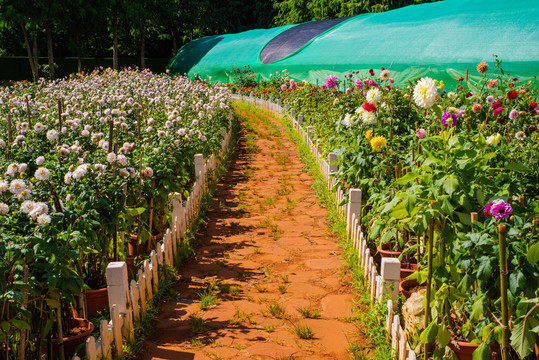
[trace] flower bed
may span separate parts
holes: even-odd
[[[42,81],[35,84],[18,83],[0,90],[0,212],[2,290],[1,335],[4,355],[16,353],[26,347],[26,358],[38,358],[43,351],[42,346],[34,346],[59,333],[67,333],[76,299],[83,288],[104,286],[105,269],[109,260],[124,260],[127,254],[127,241],[132,233],[150,248],[155,244],[155,234],[168,228],[172,219],[168,197],[170,193],[179,193],[186,197],[195,178],[195,153],[206,155],[220,151],[223,131],[228,128],[229,92],[226,88],[201,82],[194,82],[182,77],[172,78],[145,71],[127,69],[120,72],[106,70],[76,75],[51,83]],[[25,334],[28,344],[20,340],[20,333]]]
[[[416,259],[419,271],[410,277],[427,287],[426,318],[412,343],[423,343],[423,349],[438,358],[451,354],[451,340],[480,344],[475,351],[475,358],[488,359],[493,351],[508,359],[527,356],[534,352],[539,316],[538,290],[539,286],[539,223],[538,124],[537,92],[533,83],[519,83],[517,79],[504,75],[496,58],[493,72],[485,62],[478,64],[477,70],[483,75],[481,81],[473,84],[461,78],[456,89],[449,91],[433,79],[423,77],[403,90],[391,87],[390,70],[372,71],[368,75],[353,73],[341,81],[332,76],[320,88],[285,78],[287,74],[276,74],[274,82],[252,86],[253,96],[272,97],[303,115],[303,127],[312,126],[313,141],[320,147],[323,154],[336,153],[338,170],[333,173],[336,186],[342,189],[362,189],[361,227],[373,252],[376,245],[390,244],[401,253],[400,260]]]

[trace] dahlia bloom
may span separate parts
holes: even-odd
[[[353,81],[353,83],[356,89],[359,90],[363,88],[364,87],[364,83],[361,80],[357,79]]]
[[[499,144],[502,138],[502,135],[498,133],[496,135],[492,135],[486,138],[486,141],[487,145],[491,145],[494,146]]]
[[[509,114],[509,118],[512,120],[518,117],[518,113],[519,114],[517,110],[513,109],[514,110],[511,110]]]
[[[512,215],[513,210],[510,204],[500,199],[489,203],[484,207],[483,211],[486,216],[493,216],[497,220],[507,219]]]
[[[486,101],[487,104],[493,104],[495,101],[494,97],[492,95],[488,95],[490,96],[487,96]]]
[[[329,75],[326,79],[325,84],[329,89],[335,88],[338,84],[338,79],[337,77],[333,75]]]
[[[414,88],[413,94],[413,98],[416,104],[421,107],[425,109],[429,108],[435,103],[438,89],[433,79],[426,77],[420,79]]]
[[[472,105],[472,110],[474,113],[478,113],[481,112],[482,108],[481,104],[477,103],[476,103]]]
[[[387,141],[385,137],[381,136],[375,136],[375,137],[371,139],[370,144],[373,150],[375,151],[379,151],[381,148],[386,146],[387,145]]]
[[[442,125],[446,128],[451,127],[455,127],[457,124],[457,116],[456,114],[452,114],[448,112],[444,112],[443,117],[442,115],[441,121]],[[448,123],[448,120],[452,120],[452,121]]]
[[[379,103],[382,99],[382,92],[377,88],[372,88],[367,92],[366,97],[366,99],[368,103],[375,104]]]
[[[505,109],[502,107],[498,107],[493,111],[493,115],[496,116],[500,115],[500,113],[502,113]]]
[[[50,173],[48,169],[44,167],[41,167],[37,169],[34,176],[38,180],[44,181],[49,179]]]
[[[485,61],[481,61],[477,66],[477,71],[482,74],[486,73],[488,70],[488,65]]]
[[[371,140],[373,134],[373,130],[368,130],[365,135],[365,137],[367,140]]]
[[[421,138],[425,138],[426,134],[426,131],[422,128],[418,130],[417,134],[416,134],[418,138],[423,139]]]

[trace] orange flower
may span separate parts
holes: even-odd
[[[481,61],[477,66],[477,71],[482,74],[486,73],[488,70],[488,65],[485,61]]]

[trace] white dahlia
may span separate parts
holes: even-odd
[[[434,104],[438,90],[434,80],[428,77],[420,79],[414,88],[413,94],[413,98],[416,104],[421,107],[425,109],[430,108]]]
[[[379,88],[373,87],[375,88],[372,88],[367,92],[366,97],[367,102],[371,103],[376,105],[378,103],[382,100],[383,96],[382,97],[382,93]]]

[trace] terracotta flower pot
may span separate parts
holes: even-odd
[[[139,254],[143,254],[147,252],[147,242],[139,243],[138,236],[134,234],[130,234],[130,240],[128,243],[128,255],[131,256],[138,256]]]
[[[406,263],[402,263],[401,261],[400,279],[404,279],[410,275],[418,270],[418,265],[414,263],[410,263],[410,268],[408,268],[406,267]]]
[[[449,344],[449,346],[456,354],[459,360],[472,360],[472,355],[474,351],[478,348],[480,344],[451,340]]]
[[[73,318],[73,324],[72,331],[77,333],[63,338],[64,349],[65,359],[71,359],[76,352],[77,348],[80,344],[84,344],[94,329],[93,323],[86,319],[78,318]],[[59,356],[58,339],[52,339],[52,358],[56,360]],[[83,345],[77,354],[81,357],[85,355],[85,348]]]
[[[411,291],[414,287],[418,287],[418,283],[416,279],[404,279],[399,282],[399,291],[407,300],[411,295],[412,291]]]
[[[97,314],[97,312],[105,310],[108,306],[108,291],[107,287],[99,289],[95,289],[85,290],[86,303],[87,309],[87,315],[89,319],[94,318]]]
[[[378,245],[377,250],[381,257],[397,258],[400,256],[401,252],[400,251],[396,251],[390,250],[393,248],[392,243],[386,243],[379,246]]]

